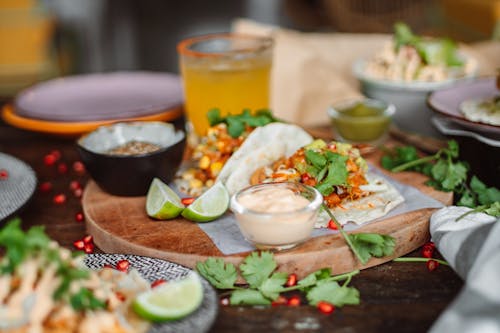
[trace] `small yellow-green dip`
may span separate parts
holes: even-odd
[[[369,105],[362,102],[358,102],[356,103],[344,108],[335,110],[331,116],[332,123],[335,129],[343,139],[355,142],[368,142],[376,140],[384,135],[390,123],[390,116],[386,114],[385,109]]]

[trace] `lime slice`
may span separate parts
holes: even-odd
[[[190,272],[188,276],[181,280],[168,282],[138,295],[136,299],[132,302],[132,307],[138,315],[148,320],[156,322],[176,320],[185,317],[197,309],[203,301],[203,287],[200,279],[197,273]]]
[[[182,211],[182,216],[194,222],[208,222],[216,219],[224,214],[228,208],[230,199],[229,194],[225,186],[219,181],[199,197],[190,205]]]
[[[154,178],[149,188],[146,199],[146,211],[149,216],[158,219],[171,219],[179,216],[185,207],[182,203],[178,195],[167,185],[157,178]]]

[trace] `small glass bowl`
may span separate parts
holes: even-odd
[[[383,143],[387,137],[388,131],[392,116],[395,112],[395,105],[379,100],[365,98],[363,99],[353,99],[341,102],[329,107],[328,112],[334,132],[335,139],[342,142],[346,142],[354,144],[366,144],[377,145]]]
[[[247,241],[253,244],[257,249],[278,251],[292,248],[309,239],[311,235],[322,201],[322,195],[314,188],[300,183],[285,182],[281,183],[267,183],[252,186],[242,189],[231,197],[230,208],[235,215],[241,232]]]

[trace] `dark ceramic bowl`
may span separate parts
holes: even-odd
[[[77,142],[77,150],[90,175],[103,190],[111,194],[121,196],[141,196],[146,194],[152,180],[156,177],[167,183],[172,180],[182,161],[186,139],[185,133],[180,130],[176,130],[173,124],[160,122],[123,122],[101,127],[81,137]],[[109,152],[114,148],[125,145],[131,141],[144,142],[158,146],[158,150],[150,152],[127,155],[117,155]]]

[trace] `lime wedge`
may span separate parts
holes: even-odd
[[[224,214],[228,208],[230,199],[229,194],[225,186],[220,181],[210,188],[193,202],[192,204],[185,208],[182,212],[182,216],[194,222],[208,222],[216,219]]]
[[[185,207],[182,203],[178,195],[167,185],[157,178],[154,178],[149,188],[146,199],[146,211],[149,216],[156,219],[171,219],[179,216]]]
[[[191,272],[188,276],[181,280],[168,282],[138,295],[136,299],[132,302],[132,307],[138,315],[148,320],[156,322],[177,320],[187,316],[198,308],[202,302],[203,298],[203,287],[200,279],[197,273]]]

